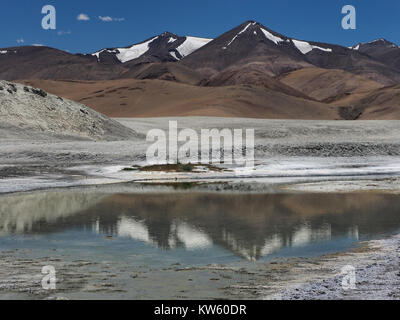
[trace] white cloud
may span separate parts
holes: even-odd
[[[125,18],[115,18],[108,16],[101,16],[97,17],[102,21],[105,22],[113,22],[111,21],[120,22],[125,21]]]
[[[78,21],[89,21],[90,19],[90,17],[86,14],[82,13],[78,15],[77,18]]]
[[[66,31],[60,30],[62,31],[58,31],[57,34],[60,36],[66,35],[70,35],[71,33],[71,31]]]
[[[44,44],[33,43],[32,46],[40,47],[45,45],[42,45]]]
[[[25,42],[23,38],[19,38],[21,39],[17,39],[16,42],[19,44],[21,44]]]
[[[114,20],[110,17],[108,16],[102,17],[104,16],[102,16],[97,17],[102,21],[105,22],[110,22]]]

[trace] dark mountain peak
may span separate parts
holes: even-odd
[[[161,34],[150,38],[140,43],[134,44],[128,47],[120,48],[111,48],[103,49],[92,54],[92,55],[96,57],[99,63],[109,63],[113,64],[117,63],[128,63],[131,65],[156,62],[174,62],[180,60],[211,41],[213,39],[206,39],[194,37],[177,35],[168,31],[166,31]]]
[[[181,37],[171,32],[167,31],[166,31],[162,33],[162,35],[161,33],[159,37],[173,37],[177,38]]]
[[[231,30],[234,30],[238,28],[243,28],[247,27],[246,31],[248,30],[250,31],[262,28],[272,32],[276,34],[280,34],[279,33],[267,27],[261,23],[257,21],[253,20],[248,20],[246,21]]]
[[[365,44],[374,45],[378,45],[376,46],[383,45],[391,45],[395,44],[383,38],[379,38],[381,39],[377,39],[367,43]]]
[[[350,48],[354,50],[357,50],[369,48],[369,49],[374,48],[399,48],[399,46],[394,43],[383,38],[381,38],[365,43],[360,43]]]
[[[232,31],[236,31],[236,29],[241,29],[241,30],[245,29],[245,31],[252,31],[258,28],[263,27],[265,28],[262,24],[256,21],[252,20],[248,20],[239,25],[231,30]]]
[[[236,48],[238,45],[245,46],[250,48],[259,43],[265,43],[271,45],[278,45],[278,43],[282,44],[291,40],[289,38],[272,30],[260,23],[254,20],[248,20],[227,32],[220,37],[216,39],[222,45],[222,49],[225,50],[232,48]]]
[[[223,34],[209,43],[183,60],[182,64],[198,70],[206,76],[213,75],[228,68],[233,68],[240,73],[240,68],[252,64],[256,65],[270,76],[278,75],[278,74],[310,65],[303,57],[302,53],[289,38],[278,33],[253,20],[248,20]]]
[[[361,53],[366,54],[378,61],[391,67],[397,70],[400,70],[400,46],[394,43],[383,38],[365,43],[362,43],[350,48]]]
[[[251,65],[257,66],[258,70],[263,70],[268,76],[277,76],[295,70],[312,66],[329,69],[342,69],[363,75],[365,74],[374,79],[379,79],[385,84],[391,84],[395,81],[400,80],[400,75],[397,71],[391,70],[383,60],[376,61],[370,54],[354,48],[353,50],[338,45],[312,41],[301,40],[285,36],[253,20],[248,20],[220,36],[188,57],[182,60],[182,64],[200,72],[206,77],[214,76],[220,72],[227,71],[231,74],[235,72],[239,75]],[[379,42],[386,43],[387,39]],[[389,48],[384,50],[396,51]],[[394,45],[390,43],[389,47]]]
[[[18,46],[1,49],[0,50],[7,51],[15,53],[21,52],[21,53],[37,51],[44,51],[48,50],[61,52],[63,50],[61,50],[54,48],[45,46],[29,45],[25,45],[23,46]]]
[[[35,59],[33,58],[38,57],[56,56],[60,57],[64,56],[65,57],[78,56],[80,54],[75,54],[55,48],[40,45],[26,45],[22,46],[18,46],[1,49],[0,47],[0,58],[23,57]],[[85,55],[80,55],[81,57]]]
[[[248,20],[244,22],[240,25],[243,26],[250,24],[253,25],[259,25],[259,26],[262,24],[254,20]]]

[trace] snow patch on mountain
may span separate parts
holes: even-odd
[[[138,44],[132,46],[128,48],[117,48],[112,50],[108,49],[104,49],[99,51],[92,54],[92,56],[96,56],[98,61],[100,61],[100,54],[104,52],[108,52],[111,53],[116,54],[117,59],[122,63],[124,63],[135,59],[138,58],[144,54],[149,50],[149,44],[153,42],[154,40],[158,39],[158,36],[157,36],[145,42]]]
[[[274,35],[266,30],[262,28],[260,28],[262,32],[263,32],[267,39],[268,39],[273,42],[277,45],[281,42],[284,42],[285,40],[281,38]]]
[[[175,55],[177,54],[173,51],[169,52],[172,57],[177,60],[181,60]]]
[[[176,41],[178,39],[171,37],[170,37],[168,41],[168,43],[172,43]]]
[[[158,36],[157,36],[143,43],[135,45],[129,48],[125,48],[117,49],[120,53],[117,53],[117,58],[123,63],[133,60],[138,58],[144,54],[149,50],[149,44],[158,39]]]
[[[111,49],[105,49],[101,50],[90,55],[95,56],[96,56],[98,61],[99,63],[100,61],[100,54],[104,52],[112,53],[117,54],[119,49],[109,50]]]
[[[15,51],[4,50],[0,50],[0,54],[13,54],[11,53],[17,54],[17,53],[16,49]]]
[[[92,54],[92,56],[96,56],[98,61],[100,60],[100,54],[105,51],[110,51],[105,49],[104,49],[102,50],[101,50]]]
[[[318,46],[312,45],[309,43],[305,41],[294,40],[294,38],[292,41],[293,43],[302,54],[306,54],[310,52],[314,49],[322,50],[323,51],[328,52],[332,52],[332,49],[328,48],[323,48]]]
[[[187,36],[185,41],[178,47],[176,49],[181,56],[182,58],[190,54],[199,49],[214,39],[212,39],[193,37]]]

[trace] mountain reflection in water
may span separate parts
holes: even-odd
[[[66,232],[73,229],[143,242],[167,250],[182,248],[189,250],[197,250],[217,246],[227,249],[235,255],[250,260],[256,260],[276,252],[285,247],[293,247],[329,241],[339,237],[343,237],[356,240],[394,232],[400,229],[400,197],[396,195],[367,193],[355,194],[219,194],[193,193],[149,194],[101,194],[69,191],[55,192],[47,192],[22,195],[1,196],[0,201],[0,238],[8,235],[39,234],[43,235]]]

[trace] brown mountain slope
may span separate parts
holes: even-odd
[[[363,77],[341,70],[333,69],[311,68],[306,68],[294,71],[282,76],[279,78],[281,82],[296,89],[317,100],[329,103],[341,99],[340,105],[344,105],[348,102],[349,96],[355,97],[360,97],[367,92],[383,87],[383,85]]]
[[[60,79],[89,80],[111,79],[117,77],[128,69],[121,65],[99,64],[94,56],[86,55],[71,54],[54,48],[38,46],[24,46],[20,47],[9,48],[0,50],[7,53],[0,54],[0,79],[13,80],[24,78],[47,79]]]
[[[133,78],[142,80],[149,79],[154,79],[174,81],[189,84],[195,85],[199,83],[203,80],[203,76],[197,72],[187,67],[175,63],[167,62],[162,63],[156,63],[144,64],[134,67],[130,70],[121,75],[120,78]]]
[[[374,119],[381,120],[391,120],[400,119],[400,85],[396,85],[398,86],[387,87],[379,89],[369,93],[364,94],[362,98],[354,99],[352,102],[353,108],[359,110],[360,114],[359,119],[364,120],[370,120]]]
[[[243,85],[220,87],[201,87],[160,80],[145,80],[126,79],[120,80],[89,82],[53,81],[48,80],[22,81],[53,93],[85,104],[104,114],[113,117],[149,117],[172,116],[210,116],[233,117],[266,118],[273,119],[339,119],[337,108],[321,103],[291,96],[265,88],[249,85]]]
[[[202,85],[207,86],[228,86],[245,84],[259,86],[297,97],[313,100],[306,94],[294,88],[283,83],[264,72],[262,64],[256,63],[252,63],[247,65],[229,68],[213,76],[208,80],[202,82]]]

